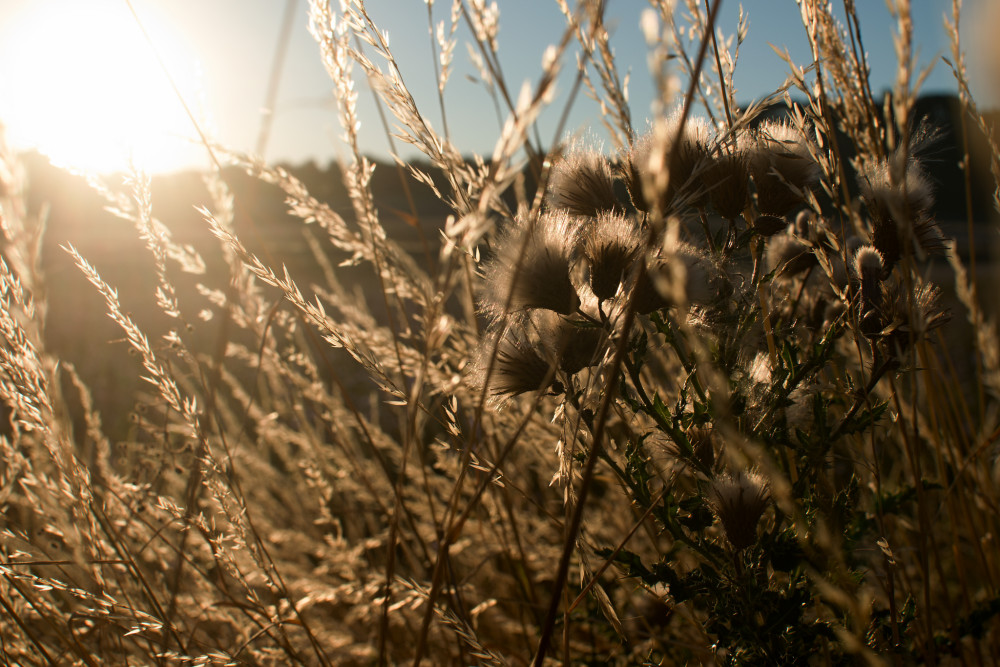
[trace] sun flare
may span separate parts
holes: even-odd
[[[84,3],[73,0],[49,0],[31,3],[17,19],[6,26],[0,49],[0,116],[14,145],[36,148],[58,165],[83,171],[106,172],[127,169],[130,160],[147,171],[163,171],[175,168],[191,157],[194,129],[148,42],[123,1],[93,0]],[[189,98],[194,87],[194,55],[165,29],[166,22],[144,7],[138,6],[152,41],[184,95]]]

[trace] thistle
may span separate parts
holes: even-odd
[[[769,271],[777,271],[777,276],[786,277],[791,277],[803,272],[816,264],[817,260],[810,247],[795,235],[786,232],[772,236],[767,241],[765,252],[765,262]]]
[[[743,213],[749,200],[749,167],[746,153],[738,147],[719,145],[712,152],[711,158],[701,171],[700,180],[708,195],[711,204],[719,215],[727,219],[735,219]]]
[[[640,255],[641,238],[638,226],[633,219],[622,215],[601,214],[590,226],[584,238],[583,253],[589,267],[590,282],[593,292],[601,301],[612,298],[617,292],[621,283]]]
[[[489,335],[480,349],[480,355],[473,363],[470,377],[472,386],[486,389],[488,396],[499,405],[520,394],[552,388],[556,393],[561,392],[562,387],[555,379],[556,360],[549,355],[531,331],[520,323],[513,324]],[[495,349],[495,358],[490,361]]]
[[[752,471],[741,471],[735,475],[730,475],[717,478],[712,484],[710,506],[721,522],[727,538],[736,553],[740,552],[755,543],[757,525],[770,499],[770,493],[767,483],[759,473]]]
[[[898,280],[884,285],[882,310],[886,324],[881,333],[890,353],[900,350],[907,350],[913,344],[925,338],[928,333],[944,325],[950,318],[950,313],[940,306],[940,289],[932,284],[918,280],[911,290],[903,282]]]
[[[569,314],[576,312],[580,303],[571,275],[576,256],[579,225],[571,215],[565,212],[551,212],[542,215],[534,225],[522,219],[500,240],[495,258],[485,269],[486,286],[483,298],[483,310],[495,319],[502,318],[508,303],[510,312],[517,313],[536,308],[544,308],[558,313]]]
[[[879,313],[882,303],[882,297],[881,282],[883,274],[882,257],[873,246],[862,246],[855,254],[852,265],[853,273],[860,285],[861,301],[861,329],[867,335],[876,334],[881,328]]]
[[[578,316],[570,317],[559,315],[551,311],[539,310],[532,313],[531,322],[540,342],[544,346],[546,358],[556,359],[561,370],[570,375],[574,375],[585,368],[600,363],[608,344],[607,331]]]
[[[634,305],[637,313],[645,314],[682,303],[707,304],[720,293],[720,286],[715,284],[712,266],[701,252],[693,247],[683,243],[677,243],[659,253],[646,258],[646,270],[635,286]]]
[[[805,202],[805,193],[817,183],[820,169],[812,157],[809,142],[799,129],[789,124],[780,122],[768,122],[763,124],[745,145],[748,153],[750,170],[756,190],[758,211],[765,215],[783,217]]]
[[[707,197],[707,191],[697,183],[697,178],[711,160],[711,141],[709,124],[701,119],[687,119],[678,138],[680,118],[679,113],[665,122],[660,129],[661,136],[650,134],[639,139],[625,158],[624,175],[626,184],[634,206],[641,211],[650,212],[655,208],[662,214],[676,209],[682,204],[697,206],[703,205]],[[662,180],[660,176],[666,176],[665,187],[660,188],[656,185]],[[654,195],[654,190],[662,190]]]
[[[577,151],[569,153],[553,164],[547,195],[549,207],[583,217],[593,217],[616,211],[623,211],[624,207],[615,195],[614,182],[611,167],[606,157],[594,151]]]
[[[945,249],[944,240],[931,214],[934,200],[931,182],[918,161],[910,159],[905,166],[905,175],[901,182],[893,183],[889,162],[884,160],[867,165],[859,179],[860,191],[872,221],[872,243],[882,256],[884,272],[890,271],[902,255],[903,244],[911,237],[925,253],[942,254]]]

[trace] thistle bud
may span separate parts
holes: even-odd
[[[883,273],[882,257],[873,246],[865,245],[858,249],[854,256],[852,268],[854,274],[860,283],[862,296],[868,307],[879,307],[881,299],[880,285]]]

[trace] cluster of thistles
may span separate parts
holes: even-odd
[[[872,341],[888,335],[906,310],[926,311],[924,326],[935,323],[935,291],[920,285],[908,300],[891,272],[909,246],[932,253],[945,247],[930,214],[932,199],[929,181],[917,161],[911,157],[895,177],[888,161],[865,167],[858,179],[869,219],[867,236],[838,240],[826,225],[818,224],[819,147],[809,139],[805,123],[767,121],[754,128],[716,134],[706,122],[691,118],[682,124],[676,117],[637,141],[627,153],[613,160],[593,150],[572,150],[553,164],[542,210],[521,215],[499,234],[492,259],[485,265],[480,310],[489,320],[489,337],[475,368],[476,379],[498,402],[531,391],[563,392],[570,376],[602,362],[622,312],[629,308],[641,315],[682,304],[707,308],[749,284],[729,277],[742,260],[739,250],[750,247],[756,280],[765,266],[775,280],[794,278],[822,264],[829,279],[825,296],[816,299],[826,317],[852,314]],[[680,234],[665,234],[662,221],[672,216],[702,223],[680,226]],[[833,261],[819,262],[819,252]]]

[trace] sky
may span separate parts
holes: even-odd
[[[208,167],[208,159],[179,96],[213,141],[243,153],[256,151],[270,77],[285,13],[291,3],[293,23],[282,67],[271,132],[263,153],[266,160],[296,163],[313,160],[321,164],[347,155],[337,117],[332,83],[321,61],[319,47],[308,31],[308,0],[131,0],[132,13],[127,0],[0,0],[0,117],[15,148],[37,147],[65,167],[101,171],[126,168],[130,156],[150,172]],[[811,61],[795,0],[744,0],[750,30],[734,75],[738,102],[745,103],[769,94],[784,81],[788,69],[771,47],[787,48],[798,63]],[[368,0],[369,12],[387,34],[406,81],[422,111],[440,129],[425,0]],[[524,81],[536,81],[546,48],[560,38],[565,22],[555,2],[550,0],[500,0],[500,53],[504,76],[516,92]],[[476,75],[465,46],[470,35],[463,25],[445,98],[452,141],[464,153],[491,154],[501,127],[491,100]],[[631,113],[640,128],[650,116],[655,87],[647,66],[648,48],[638,24],[646,4],[637,0],[608,0],[608,23],[612,28],[611,44],[621,69],[630,73]],[[920,65],[938,62],[922,89],[925,93],[954,92],[955,84],[940,56],[950,52],[941,17],[951,10],[951,0],[916,0],[913,13]],[[891,18],[883,0],[860,0],[862,37],[872,65],[872,88],[877,91],[891,87],[896,68]],[[362,151],[385,158],[390,148],[366,83],[358,81]],[[598,106],[582,95],[573,105],[567,131],[602,142]],[[540,118],[540,133],[546,143],[566,137],[554,137],[564,98],[557,97],[552,109]],[[718,27],[726,34],[736,33],[740,4],[723,0]],[[451,0],[436,0],[431,9],[434,23],[449,20]],[[976,24],[974,13],[993,0],[967,0],[963,26]],[[556,88],[564,95],[571,83],[565,77]],[[405,159],[415,154],[396,143]],[[137,27],[136,16],[149,35],[148,41]]]

